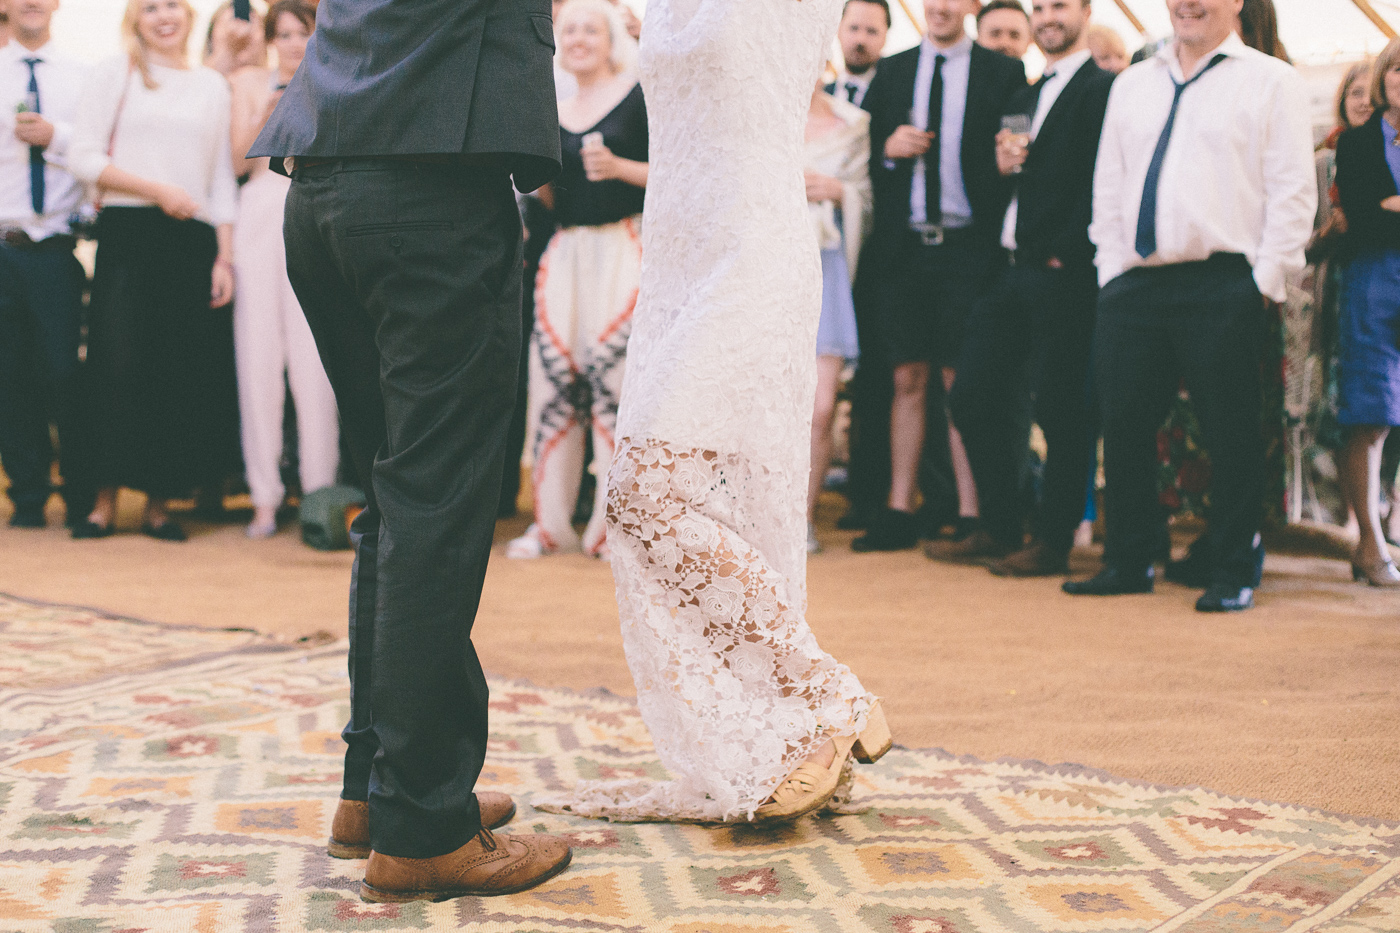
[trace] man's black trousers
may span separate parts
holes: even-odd
[[[91,505],[91,486],[80,474],[81,433],[77,425],[79,361],[85,275],[71,248],[71,238],[62,238],[68,248],[49,248],[47,243],[31,250],[0,245],[0,460],[10,480],[8,494],[18,509],[42,509],[49,497],[53,450],[50,438],[50,422],[57,424],[65,498],[69,504],[70,518],[84,518]]]
[[[360,158],[298,168],[286,205],[285,226],[289,273],[337,397],[343,430],[369,504],[353,525],[357,550],[350,595],[351,718],[343,734],[347,744],[343,797],[368,800],[372,848],[386,855],[424,859],[456,850],[480,830],[480,814],[473,792],[486,752],[488,688],[470,637],[489,556],[502,476],[505,442],[516,394],[521,338],[522,231],[508,175],[503,170]]]
[[[979,304],[969,322],[950,402],[954,421],[963,438],[979,494],[979,509],[984,528],[1002,545],[1019,550],[1024,532],[1023,478],[1027,459],[1027,410],[1041,427],[1047,446],[1042,503],[1034,525],[1036,539],[1054,551],[1067,553],[1084,512],[1089,473],[1093,466],[1097,419],[1091,408],[1088,378],[1097,290],[1096,269],[1087,263],[1052,270],[1043,264],[1023,263],[1007,267],[990,293]]]
[[[1211,509],[1206,539],[1216,583],[1242,587],[1256,586],[1255,542],[1262,523],[1265,461],[1262,431],[1260,355],[1265,322],[1265,304],[1244,256],[1218,253],[1206,261],[1130,270],[1108,283],[1100,293],[1094,350],[1103,416],[1106,526],[1105,563],[1134,573],[1151,565],[1159,555],[1167,514],[1158,497],[1159,461],[1155,437],[1182,382],[1191,396],[1212,464]]]

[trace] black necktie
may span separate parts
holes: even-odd
[[[44,214],[45,192],[45,163],[43,147],[31,146],[29,155],[30,163],[31,200],[34,212],[39,215]],[[29,81],[27,89],[29,100],[30,110],[35,113],[41,113],[38,83],[35,68],[43,60],[38,58],[24,58],[24,63],[29,67]]]
[[[939,53],[936,57],[929,98],[927,131],[937,134],[925,156],[926,223],[940,226],[942,221],[941,198],[941,128],[944,85],[942,71],[947,57]]]
[[[1136,235],[1136,250],[1141,257],[1145,258],[1157,251],[1156,221],[1161,171],[1181,99],[1184,91],[1227,57],[1224,53],[1217,55],[1197,74],[1185,82],[1178,82],[1172,76],[1175,92],[1170,111],[1147,171],[1140,207]]]
[[[855,104],[859,91],[859,85],[851,81],[845,82],[845,88],[848,100],[850,103]]]

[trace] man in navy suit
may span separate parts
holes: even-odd
[[[332,828],[331,855],[369,858],[360,896],[371,901],[437,900],[523,891],[565,869],[571,852],[562,839],[539,835],[494,836],[490,831],[514,815],[509,797],[473,792],[486,753],[488,688],[470,637],[490,551],[521,348],[522,232],[512,187],[532,191],[558,173],[560,145],[552,67],[554,40],[548,0],[323,0],[303,64],[252,151],[293,176],[284,218],[289,272],[337,396],[343,427],[369,505],[352,526],[357,549],[350,599],[351,708],[342,799]]]
[[[992,571],[1006,576],[1036,576],[1065,573],[1074,533],[1082,516],[1097,432],[1089,394],[1089,365],[1098,290],[1093,245],[1089,240],[1095,161],[1113,76],[1096,66],[1087,44],[1091,7],[1088,0],[1033,0],[1032,21],[1035,41],[1047,59],[1042,79],[1013,96],[1007,112],[1029,117],[1029,136],[1000,133],[997,155],[999,172],[1015,184],[1015,194],[1004,219],[1000,241],[1010,261],[972,317],[950,402],[952,413],[965,443],[979,493],[981,528],[958,547],[966,558],[996,558]],[[1042,507],[1036,517],[1034,543],[1023,547],[1024,521],[1019,484],[1028,444],[1022,413],[1032,408],[1047,441]]]
[[[876,319],[863,327],[862,356],[873,351],[892,367],[894,396],[890,419],[891,485],[886,507],[853,546],[860,551],[897,550],[916,546],[920,531],[914,508],[926,432],[948,434],[942,393],[951,384],[962,341],[963,320],[995,271],[1001,222],[1010,186],[996,169],[995,148],[1002,115],[1012,94],[1026,86],[1023,63],[975,45],[966,33],[966,19],[980,8],[977,0],[924,0],[928,32],[919,46],[884,60],[863,105],[871,115],[871,175],[874,194],[874,226],[862,274],[874,276],[866,304]]]

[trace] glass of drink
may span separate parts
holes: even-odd
[[[1011,135],[1013,144],[1023,151],[1029,148],[1032,122],[1031,117],[1026,114],[1012,114],[1003,117],[1001,123],[1002,129]],[[1012,170],[1015,175],[1022,172],[1022,166],[1018,165]]]

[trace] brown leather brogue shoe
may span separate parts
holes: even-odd
[[[363,900],[374,903],[394,903],[420,900],[439,901],[462,896],[490,896],[510,894],[529,889],[564,871],[571,859],[571,849],[560,837],[538,834],[513,836],[493,834],[485,828],[477,836],[452,853],[427,859],[398,858],[374,852],[370,855],[360,892]]]
[[[1068,552],[1053,550],[1045,545],[1037,542],[1000,560],[992,562],[989,567],[992,573],[997,576],[1022,578],[1064,575],[1068,573]]]
[[[924,546],[925,556],[932,560],[943,562],[961,564],[976,564],[987,559],[1000,559],[1008,555],[1011,549],[998,543],[987,531],[979,529],[960,541],[929,541]]]
[[[333,820],[331,835],[327,845],[327,852],[332,857],[346,859],[364,859],[369,857],[371,850],[368,822],[368,809],[366,801],[354,801],[341,798]],[[516,805],[509,795],[497,792],[482,791],[476,793],[483,825],[489,829],[495,830],[509,823],[516,814]]]

